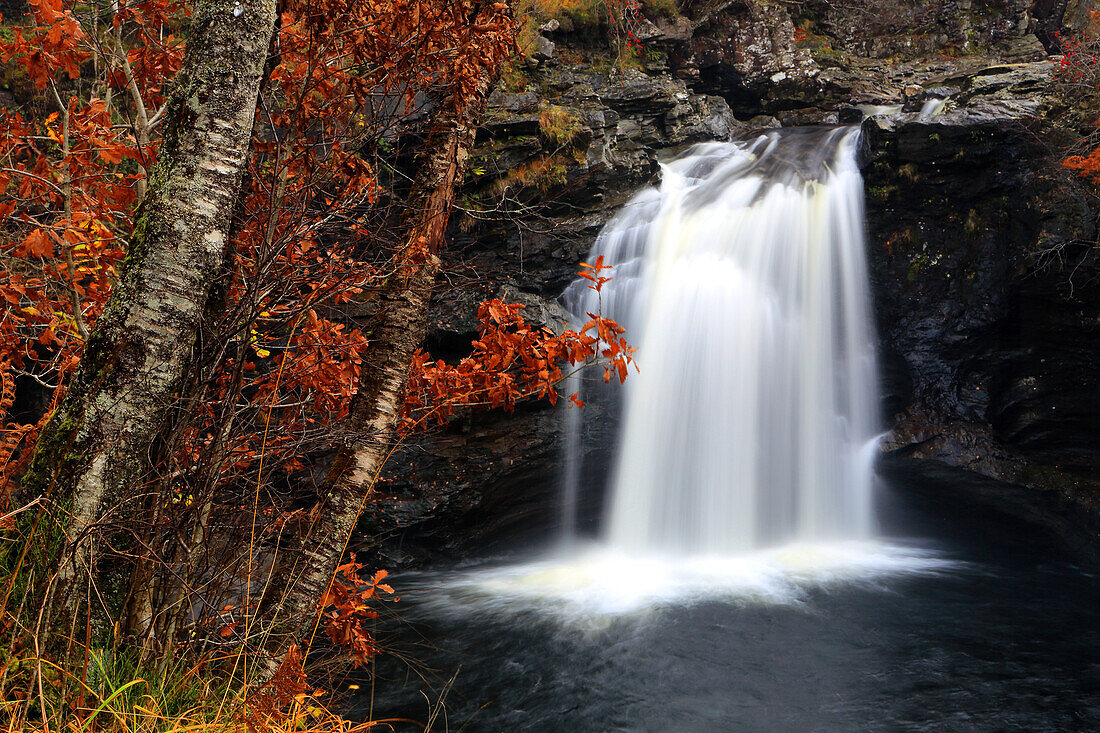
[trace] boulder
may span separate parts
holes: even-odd
[[[617,112],[624,114],[640,113],[663,114],[677,105],[676,90],[672,84],[640,74],[626,75],[620,83],[609,85],[599,92],[599,100]]]
[[[553,42],[541,35],[536,35],[534,47],[530,56],[531,59],[540,65],[545,62],[553,58],[556,46]]]
[[[728,104],[720,97],[705,95],[690,95],[685,99],[678,101],[677,105],[667,112],[663,118],[665,135],[668,143],[674,145],[705,140],[718,140],[727,139],[744,130],[745,126],[734,118]]]

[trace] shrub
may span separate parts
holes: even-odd
[[[554,105],[548,105],[541,109],[539,115],[540,134],[551,144],[559,146],[566,146],[573,143],[583,128],[580,118],[572,111],[566,108]]]

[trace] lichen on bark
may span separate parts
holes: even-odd
[[[78,579],[96,570],[92,547],[102,532],[125,536],[124,518],[142,500],[141,481],[149,448],[155,441],[189,362],[202,316],[225,268],[229,227],[250,148],[252,123],[277,13],[275,0],[199,0],[195,4],[185,60],[169,100],[164,137],[157,164],[150,173],[148,193],[136,218],[119,282],[87,343],[80,366],[59,409],[44,428],[20,490],[26,498],[44,497],[55,531],[40,532],[32,553],[39,579],[55,573],[50,593],[58,609],[71,616],[80,598]],[[122,601],[121,583],[105,583],[115,591],[103,602],[115,613]],[[114,575],[125,573],[125,562],[114,562]]]

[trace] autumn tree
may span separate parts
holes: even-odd
[[[473,45],[462,69],[443,98],[427,140],[419,171],[410,193],[404,245],[398,254],[396,275],[379,291],[374,339],[368,346],[344,429],[346,437],[323,484],[318,512],[300,535],[293,562],[282,570],[272,588],[286,589],[268,608],[282,619],[277,628],[286,629],[286,639],[295,639],[314,614],[315,600],[328,585],[388,452],[401,412],[410,365],[423,340],[430,294],[441,263],[438,257],[458,184],[465,174],[480,116],[505,60],[512,50],[494,44],[491,34]],[[474,30],[492,30],[508,10],[506,4],[483,1],[469,5],[467,23]]]
[[[145,195],[127,242],[127,256],[107,304],[88,337],[81,361],[59,407],[43,429],[20,487],[25,495],[47,497],[60,534],[50,525],[39,527],[31,567],[45,583],[42,604],[53,612],[62,606],[73,619],[84,588],[99,584],[103,607],[91,616],[104,623],[118,613],[117,579],[106,580],[97,568],[96,524],[127,521],[128,497],[146,466],[146,457],[163,424],[165,407],[177,393],[211,295],[225,272],[230,248],[230,223],[247,161],[258,95],[276,18],[275,0],[213,0],[196,2],[185,58],[163,111],[165,131],[156,162],[142,188]]]
[[[9,307],[0,325],[0,407],[7,412],[0,441],[0,480],[7,531],[5,611],[14,635],[48,640],[55,653],[85,655],[93,648],[135,642],[145,658],[165,659],[183,646],[194,652],[228,651],[229,665],[269,676],[319,629],[356,645],[360,660],[373,648],[351,629],[356,617],[343,549],[403,417],[407,429],[459,409],[509,405],[528,396],[554,396],[562,365],[607,360],[621,377],[630,356],[619,328],[595,313],[582,329],[558,336],[526,325],[514,307],[489,303],[482,312],[483,332],[472,358],[453,368],[416,355],[455,188],[463,177],[479,116],[499,70],[514,48],[514,27],[506,4],[469,0],[325,0],[318,2],[198,2],[193,9],[171,0],[119,3],[106,12],[57,0],[32,0],[29,21],[0,43],[3,60],[24,70],[32,92],[22,111],[0,113],[0,186],[8,193],[0,251],[10,276],[0,290]],[[16,389],[45,397],[45,414],[20,422]],[[310,479],[331,462],[323,481]]]

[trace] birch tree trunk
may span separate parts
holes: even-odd
[[[261,678],[272,673],[291,644],[310,640],[318,618],[317,603],[331,581],[347,543],[382,466],[392,448],[413,356],[424,340],[430,296],[440,264],[437,253],[441,247],[458,184],[463,180],[479,121],[499,73],[499,64],[482,64],[472,90],[457,110],[450,99],[435,120],[409,200],[408,233],[404,250],[409,260],[400,276],[381,295],[371,341],[363,357],[357,393],[352,401],[345,431],[347,437],[325,479],[323,493],[311,524],[303,529],[299,540],[269,582],[260,612],[267,632],[268,667],[258,671]]]
[[[117,528],[129,509],[140,506],[148,456],[192,354],[198,328],[211,293],[224,274],[229,249],[227,235],[247,160],[258,94],[276,18],[276,0],[195,0],[185,59],[172,93],[158,162],[149,175],[147,195],[137,215],[121,277],[90,337],[77,372],[62,403],[41,434],[21,489],[30,497],[48,497],[51,529],[39,528],[35,548],[38,577],[57,568],[50,596],[71,613],[85,588],[93,587],[100,623],[118,613],[120,589],[101,582],[95,572],[98,547],[121,534]]]

